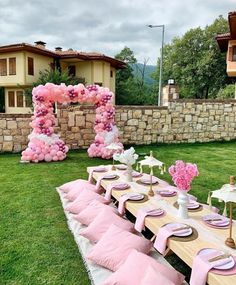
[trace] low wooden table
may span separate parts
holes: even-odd
[[[147,216],[145,220],[145,225],[149,230],[155,234],[157,234],[159,228],[167,223],[174,222],[181,222],[188,223],[188,221],[193,221],[201,228],[205,227],[206,234],[198,231],[198,237],[192,241],[181,242],[170,239],[168,241],[168,247],[185,262],[188,266],[192,267],[193,259],[199,250],[205,248],[215,248],[224,250],[236,255],[236,251],[225,246],[223,241],[229,236],[229,229],[218,229],[212,228],[204,224],[201,220],[202,216],[212,213],[209,209],[202,208],[202,211],[196,212],[189,212],[190,219],[188,220],[181,220],[171,213],[166,208],[166,215],[155,219]],[[236,285],[236,275],[225,276],[209,273],[207,283],[210,285]],[[142,203],[126,202],[126,209],[135,216],[140,208],[150,205],[158,205],[158,201],[155,196],[150,198],[147,202]],[[112,191],[112,196],[117,200],[119,200],[120,196],[131,191],[147,193],[149,189],[147,186],[142,186],[137,183],[132,183],[130,189],[122,191]],[[119,179],[115,181],[116,183],[121,182],[126,182],[124,171],[110,171],[105,173],[115,173],[119,175]],[[167,201],[167,207],[170,209],[177,200],[177,196],[172,197],[162,198],[162,201]],[[114,182],[114,180],[102,180],[101,184],[104,189],[107,189],[108,185]],[[104,173],[93,172],[93,177],[95,180],[104,175]],[[236,226],[234,223],[233,228],[233,233],[236,234]],[[154,191],[159,189],[159,185],[153,186]],[[92,168],[88,166],[87,171],[89,172]],[[140,179],[140,178],[134,178],[134,181]],[[207,234],[209,234],[209,241],[207,238]],[[110,170],[112,166],[108,166]],[[143,189],[143,191],[139,190]]]

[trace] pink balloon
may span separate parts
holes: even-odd
[[[48,162],[52,161],[52,156],[50,154],[46,154],[44,159],[47,163]]]

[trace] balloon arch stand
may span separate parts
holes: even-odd
[[[113,94],[108,88],[104,88],[97,85],[91,85],[86,87],[82,84],[66,86],[65,84],[55,85],[51,83],[47,83],[45,86],[41,85],[34,88],[32,92],[32,96],[34,108],[34,113],[30,125],[33,129],[32,133],[29,136],[29,140],[28,147],[22,153],[21,162],[35,162],[35,163],[43,161],[49,162],[54,161],[60,161],[64,160],[69,149],[59,135],[54,133],[55,119],[53,108],[53,104],[57,102],[66,105],[70,103],[89,103],[94,105],[96,109],[96,114],[94,128],[96,134],[95,139],[88,149],[88,155],[91,157],[100,157],[106,159],[112,158],[113,153],[117,150],[106,148],[110,145],[115,143],[123,149],[123,145],[119,142],[118,134],[118,130],[115,124],[115,109],[112,103]]]

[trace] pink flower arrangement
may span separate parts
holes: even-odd
[[[198,169],[196,164],[188,163],[186,163],[181,160],[177,160],[175,164],[169,167],[169,173],[172,177],[172,180],[177,187],[181,190],[188,191],[190,190],[191,183],[193,179],[193,178],[199,175]]]
[[[107,159],[111,158],[113,156],[114,150],[107,149],[106,138],[112,132],[112,140],[108,143],[118,143],[123,147],[122,143],[119,143],[118,132],[114,132],[115,122],[115,109],[112,104],[112,99],[113,95],[108,88],[104,88],[97,85],[91,85],[86,87],[82,84],[65,86],[65,84],[55,85],[51,83],[47,83],[46,85],[39,85],[33,89],[32,95],[34,106],[34,113],[30,126],[34,129],[29,137],[30,141],[26,150],[22,151],[22,161],[30,161],[34,162],[45,161],[56,161],[65,159],[68,148],[58,135],[54,134],[55,118],[53,111],[53,103],[56,102],[63,104],[67,104],[71,102],[88,103],[94,104],[96,108],[96,116],[94,129],[96,133],[95,142],[91,144],[88,150],[89,157],[101,157]]]

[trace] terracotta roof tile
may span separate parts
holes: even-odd
[[[60,58],[74,58],[72,57],[79,58],[85,60],[101,60],[105,61],[110,62],[111,65],[117,68],[123,68],[127,65],[124,62],[97,52],[85,52],[73,50],[61,51],[52,51],[42,46],[30,45],[32,44],[24,43],[17,43],[19,44],[14,44],[2,46],[0,46],[0,53],[11,52],[26,50],[30,52],[38,53],[43,55],[55,57]]]

